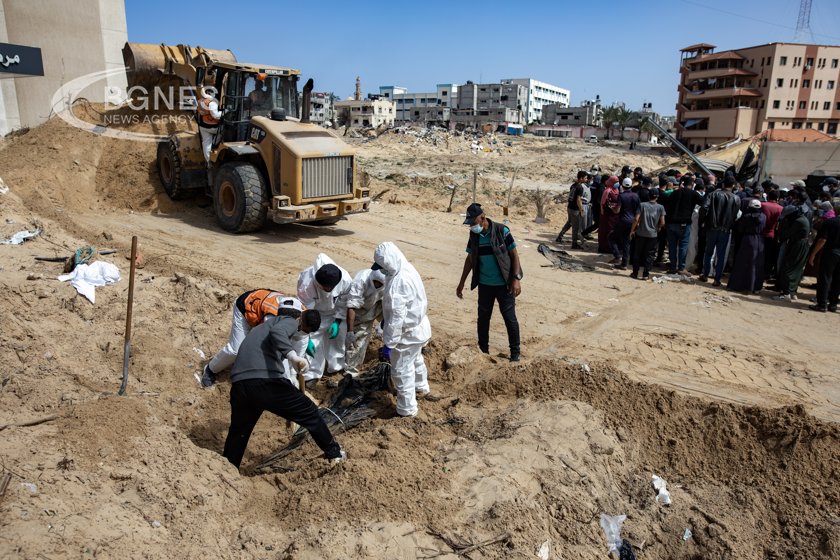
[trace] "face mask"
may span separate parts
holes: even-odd
[[[822,189],[823,192],[828,193],[830,192],[830,190],[829,186],[825,185],[827,186],[823,186]]]
[[[470,231],[476,234],[480,234],[481,233],[483,229],[481,225],[479,224],[475,224],[470,227]]]

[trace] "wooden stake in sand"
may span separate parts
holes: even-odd
[[[131,350],[131,332],[133,303],[134,281],[136,265],[137,247],[137,236],[132,236],[130,273],[125,334],[122,380],[118,395],[124,395],[127,386],[129,362]]]
[[[512,192],[516,176],[518,169],[514,169],[512,177],[510,186],[507,194],[507,198],[505,206],[503,208],[503,214],[506,218],[509,214],[509,210]]]

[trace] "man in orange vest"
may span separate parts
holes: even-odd
[[[216,99],[210,94],[215,90],[203,86],[200,90],[200,97],[197,101],[197,106],[198,122],[203,154],[208,166],[210,162],[209,158],[214,139],[218,131],[218,125],[222,116],[222,112],[220,111]]]
[[[201,375],[195,372],[194,376],[202,387],[210,387],[215,383],[217,374],[233,364],[237,356],[240,345],[252,328],[264,322],[268,317],[283,316],[299,317],[305,308],[297,298],[284,295],[277,291],[265,289],[247,291],[238,297],[234,306],[232,323],[228,342],[210,361],[205,367]],[[311,356],[315,351],[314,344],[309,341],[308,333],[301,333],[294,342],[299,356],[307,353]]]

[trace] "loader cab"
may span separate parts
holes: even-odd
[[[241,142],[247,139],[249,123],[252,117],[259,116],[270,117],[275,110],[282,109],[287,117],[297,118],[299,114],[299,97],[297,87],[299,76],[285,69],[261,68],[219,68],[216,77],[217,89],[224,94],[220,102],[225,111],[222,121],[222,141],[227,142]]]

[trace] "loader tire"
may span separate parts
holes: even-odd
[[[173,200],[181,200],[192,194],[188,189],[183,188],[181,175],[182,167],[181,159],[175,144],[170,138],[165,141],[159,142],[157,150],[157,167],[161,183],[168,196]]]
[[[259,170],[251,164],[243,162],[231,162],[221,166],[215,176],[213,191],[214,207],[219,224],[227,231],[235,233],[243,233],[255,231],[261,229],[266,221],[268,205],[268,195],[265,181]]]

